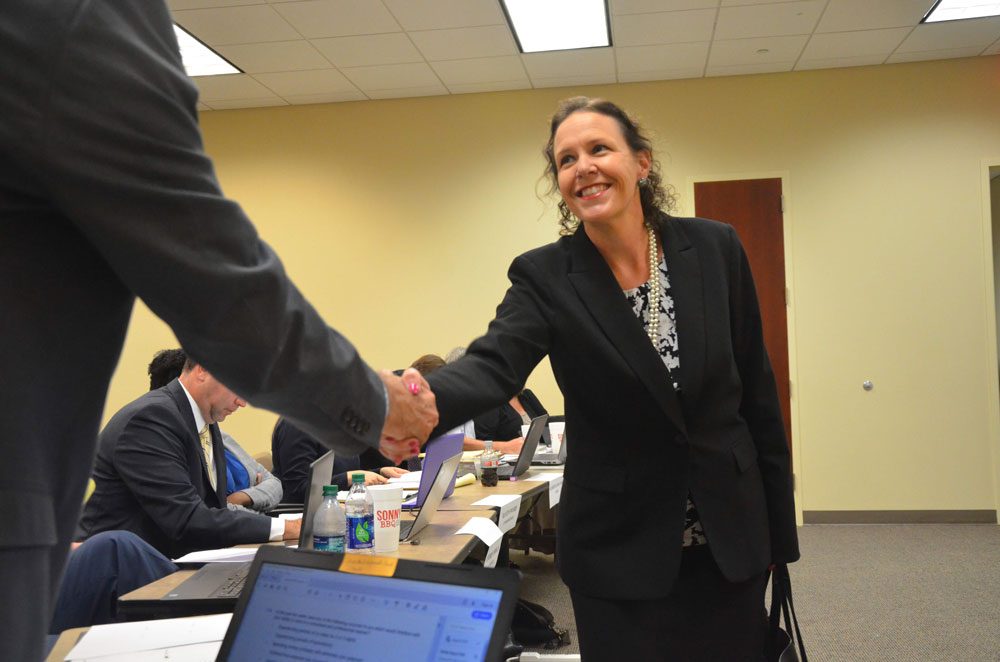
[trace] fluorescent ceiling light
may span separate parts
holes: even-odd
[[[987,17],[1000,15],[1000,1],[996,0],[939,0],[921,21],[923,23],[928,23]]]
[[[205,76],[243,73],[239,69],[175,23],[174,28],[186,72],[190,76]]]
[[[606,0],[502,0],[503,7],[521,52],[525,53],[611,46]]]

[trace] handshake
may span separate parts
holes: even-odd
[[[408,368],[400,377],[387,370],[381,370],[379,375],[385,386],[388,397],[388,412],[381,435],[379,449],[382,454],[397,464],[408,458],[418,454],[422,443],[426,441],[432,430],[437,426],[439,418],[436,406],[436,399],[427,382],[416,369]]]

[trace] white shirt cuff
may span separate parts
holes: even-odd
[[[271,542],[283,540],[285,529],[285,520],[278,518],[271,518],[271,528],[269,540]]]

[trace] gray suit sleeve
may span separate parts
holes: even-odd
[[[283,495],[281,481],[255,460],[238,444],[235,439],[226,433],[222,432],[223,443],[227,451],[232,452],[244,466],[251,477],[251,481],[255,480],[257,474],[261,474],[261,482],[243,491],[250,497],[253,503],[253,510],[260,512],[267,512],[280,503]],[[238,509],[234,504],[228,504],[231,509]]]
[[[239,206],[222,194],[211,162],[204,152],[196,114],[197,91],[183,70],[169,15],[163,4],[110,0],[82,4],[70,23],[53,27],[53,39],[63,39],[45,88],[39,96],[40,115],[30,164],[59,208],[106,260],[123,284],[171,327],[187,352],[225,384],[254,405],[281,413],[321,442],[341,452],[356,453],[377,445],[386,410],[382,383],[345,337],[328,327],[287,276],[277,255],[260,237]]]

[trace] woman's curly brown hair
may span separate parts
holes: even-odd
[[[663,184],[659,162],[653,158],[652,142],[643,134],[640,125],[622,109],[612,102],[603,99],[580,96],[567,99],[561,102],[550,123],[550,136],[543,150],[547,165],[543,177],[549,177],[549,194],[558,193],[558,170],[554,154],[554,136],[561,123],[575,112],[593,112],[602,114],[617,120],[627,143],[634,152],[646,151],[650,155],[651,163],[646,185],[640,187],[640,200],[645,219],[654,218],[659,211],[669,211],[675,208],[676,196],[672,188]],[[558,203],[560,231],[560,235],[572,235],[578,228],[580,221],[573,215],[565,201],[560,198]]]

